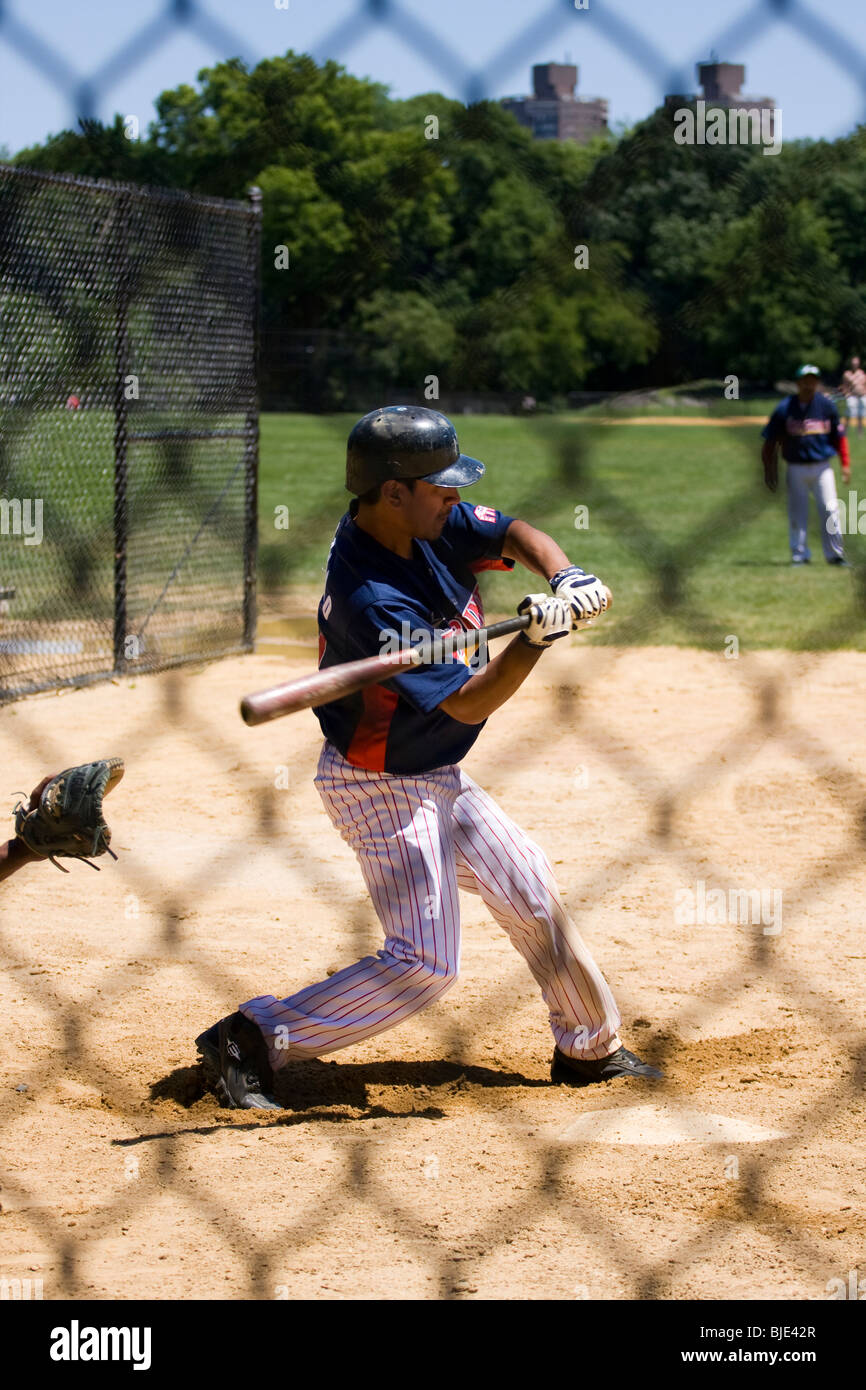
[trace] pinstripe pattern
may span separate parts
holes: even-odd
[[[439,998],[456,979],[459,967],[460,927],[458,887],[479,895],[525,959],[541,989],[557,1046],[568,1055],[597,1058],[616,1050],[619,1015],[609,989],[562,904],[547,857],[458,766],[447,766],[416,777],[367,772],[352,765],[326,740],[314,781],[333,824],[357,855],[368,891],[386,934],[381,950],[282,1001],[269,994],[246,1002],[241,1010],[263,1029],[275,1070],[292,1059],[320,1057],[392,1027]]]
[[[551,1026],[558,1048],[567,1055],[591,1058],[604,1057],[621,1044],[616,1032],[621,1019],[610,989],[571,919],[566,914],[549,861],[539,847],[503,813],[496,802],[460,770],[461,789],[454,808],[453,831],[457,860],[457,886],[480,896],[528,964],[549,1009]]]

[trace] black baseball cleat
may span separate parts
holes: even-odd
[[[827,563],[831,565],[849,568],[852,567],[849,561],[844,557],[836,557],[828,559]]]
[[[221,1103],[230,1108],[282,1109],[271,1093],[273,1089],[273,1076],[263,1035],[257,1025],[237,1011],[201,1034],[196,1041],[206,1079],[215,1091]]]
[[[551,1081],[558,1084],[580,1085],[614,1079],[619,1076],[628,1076],[654,1080],[663,1078],[663,1072],[643,1061],[621,1045],[615,1052],[598,1060],[567,1057],[556,1048],[551,1065]]]
[[[219,1082],[220,1076],[219,1041],[219,1022],[198,1036],[195,1041],[206,1080],[211,1087],[216,1088]]]

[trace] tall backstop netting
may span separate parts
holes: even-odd
[[[250,648],[254,634],[258,430],[256,371],[260,204],[256,189],[247,204],[75,177],[44,174],[0,165],[0,703],[35,691],[94,680],[132,670],[153,670]]]

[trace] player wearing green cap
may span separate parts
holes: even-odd
[[[777,452],[780,447],[787,466],[786,484],[792,564],[799,565],[809,563],[811,558],[807,537],[809,494],[813,494],[817,509],[824,557],[829,564],[847,566],[841,539],[835,478],[831,461],[834,453],[839,453],[844,483],[850,482],[850,461],[848,446],[835,404],[827,395],[819,391],[820,369],[806,363],[797,370],[797,393],[786,397],[774,411],[763,431],[762,463],[767,486],[775,492],[778,482]]]

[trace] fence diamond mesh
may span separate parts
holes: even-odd
[[[862,1155],[840,1149],[840,1126],[862,1120],[866,1062],[859,967],[844,966],[845,987],[819,982],[815,964],[841,944],[825,935],[847,912],[839,960],[863,960],[850,933],[864,885],[866,780],[824,723],[808,718],[809,691],[821,687],[826,631],[815,614],[803,613],[803,650],[784,665],[729,664],[723,742],[675,730],[657,757],[653,721],[618,727],[613,695],[635,697],[626,646],[598,655],[552,691],[548,713],[610,785],[610,830],[584,847],[565,835],[561,874],[574,918],[607,959],[649,930],[623,921],[637,894],[654,931],[658,979],[688,961],[688,989],[669,1006],[675,1025],[653,1028],[642,1014],[647,978],[619,980],[621,1005],[645,1032],[642,1052],[669,1072],[663,1104],[692,1139],[696,1077],[731,1109],[730,1088],[778,1087],[781,1134],[768,1127],[757,1150],[700,1130],[703,1158],[673,1151],[631,1190],[631,1149],[565,1147],[539,1107],[544,1071],[502,1056],[504,1034],[528,1028],[525,981],[497,967],[472,1012],[435,1010],[419,1059],[374,1059],[298,1064],[284,1087],[288,1119],[229,1117],[201,1109],[203,1082],[191,1063],[188,1016],[178,1032],[170,1014],[200,993],[197,1027],[236,1004],[248,982],[243,891],[253,892],[248,863],[291,900],[292,935],[254,923],[272,977],[304,969],[303,923],[324,904],[358,952],[375,948],[377,925],[350,865],[336,857],[302,783],[284,772],[280,743],[238,740],[182,672],[168,672],[143,709],[124,713],[122,747],[141,767],[167,742],[186,751],[202,780],[236,792],[242,806],[225,837],[194,840],[197,794],[180,795],[178,817],[190,826],[190,861],[168,882],[159,871],[165,828],[143,809],[114,872],[114,902],[128,909],[129,949],[80,944],[104,953],[104,973],[70,981],[31,965],[13,910],[2,904],[0,956],[18,1002],[44,1022],[24,1061],[12,1059],[0,1112],[19,1275],[38,1270],[48,1297],[104,1295],[114,1276],[95,1273],[95,1253],[172,1202],[178,1243],[215,1243],[236,1276],[231,1288],[248,1297],[363,1295],[379,1264],[391,1260],[427,1297],[526,1296],[529,1267],[548,1271],[529,1296],[644,1298],[768,1294],[781,1268],[779,1296],[819,1297],[863,1250],[864,1221],[850,1192],[862,1187]],[[256,212],[216,202],[3,170],[0,179],[2,493],[45,500],[43,546],[3,548],[0,585],[12,592],[0,628],[0,671],[5,699],[52,685],[238,649],[251,643],[256,439],[253,369]],[[701,605],[697,583],[715,544],[758,518],[767,501],[750,486],[719,516],[666,536],[664,518],[645,521],[600,461],[610,431],[542,425],[549,463],[543,488],[526,491],[527,518],[542,525],[544,508],[579,488],[644,567],[646,584],[621,636],[649,641],[672,611],[684,620],[696,643],[718,650],[726,634]],[[492,92],[519,52],[559,36],[575,16],[573,4],[542,5],[482,71],[451,36],[397,4],[367,0],[323,36],[319,53],[349,62],[355,45],[384,24],[475,99]],[[34,1129],[23,1097],[37,1075],[39,1091],[98,1097],[100,1123],[86,1133],[101,1165],[123,1157],[127,1182],[112,1177],[96,1193],[53,1196],[40,1164],[23,1156]],[[742,883],[751,871],[778,886],[804,930],[772,936],[759,923],[709,951],[658,905],[673,884]],[[854,42],[793,1],[763,0],[711,36],[722,51],[783,21],[849,73],[862,74],[866,61]],[[201,4],[178,0],[106,65],[113,81],[189,25],[225,57],[246,47]],[[507,807],[527,788],[521,777],[545,756],[545,726],[513,731],[507,759],[492,738],[472,767]],[[600,3],[590,20],[664,95],[681,77],[638,25]],[[0,40],[71,92],[77,83],[48,44],[4,11]],[[718,836],[723,790],[732,774],[767,791],[747,835]],[[65,741],[27,704],[16,707],[16,739],[48,770],[68,762]],[[273,1162],[267,1220],[224,1175],[224,1130],[239,1142],[230,1170]],[[731,1036],[749,990],[759,992],[776,1022],[762,1031],[763,1072]],[[773,875],[772,855],[820,803],[823,829],[790,873]],[[801,813],[766,835],[780,787],[760,767],[768,748],[801,794]],[[546,774],[556,814],[582,815],[563,757],[547,755]],[[786,1188],[804,1192],[844,1165],[828,1209],[797,1207]],[[462,1125],[451,1184],[428,1128]],[[865,592],[856,571],[839,643],[862,631]],[[475,1210],[461,1207],[461,1178],[487,1162],[492,1174]],[[220,1296],[222,1274],[178,1274],[184,1292]],[[151,1048],[149,1094],[123,1063]],[[151,1246],[136,1256],[149,1292],[159,1288]],[[692,1225],[667,1234],[658,1212],[688,1211]],[[301,761],[312,767],[314,736],[298,735]],[[695,705],[710,670],[695,657]],[[729,1283],[713,1282],[723,1259],[735,1270]],[[131,374],[141,379],[137,398],[119,389]],[[293,535],[297,555],[322,540]],[[236,880],[243,887],[221,903],[219,888]],[[220,1162],[202,1158],[202,1141],[219,1148]],[[345,432],[334,426],[335,473]],[[164,992],[148,995],[148,971]]]
[[[5,167],[0,168],[0,433],[0,484],[6,513],[3,550],[1,582],[5,609],[0,646],[0,691],[6,700],[34,691],[123,672],[131,660],[143,671],[250,647],[253,627],[255,488],[258,436],[255,373],[259,207]]]

